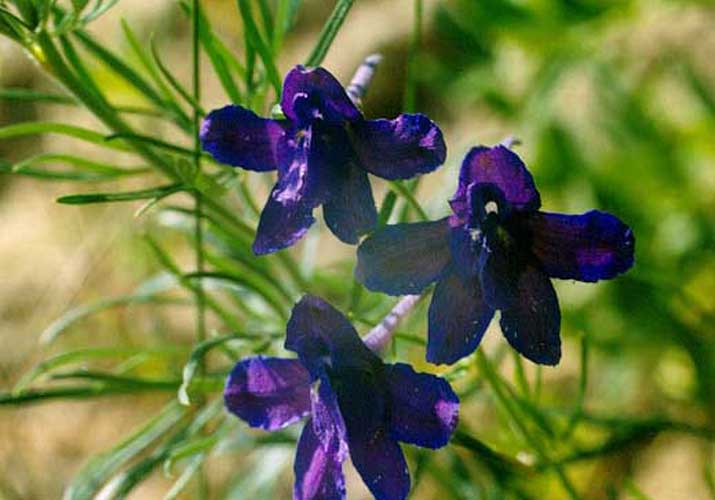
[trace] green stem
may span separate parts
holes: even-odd
[[[104,100],[87,91],[82,83],[65,63],[63,58],[55,46],[49,34],[40,30],[35,39],[42,55],[35,58],[49,72],[96,116],[108,127],[116,133],[134,135],[133,131],[111,108],[106,105]],[[139,143],[133,143],[132,145],[136,152],[158,168],[164,173],[175,180],[179,180],[172,167],[167,161],[165,157],[154,152],[151,148]]]
[[[200,56],[199,49],[200,37],[199,33],[200,19],[200,0],[193,0],[192,13],[192,52],[193,74],[193,100],[197,105],[193,110],[194,151],[193,158],[194,170],[197,176],[201,171],[201,162],[200,121],[201,117],[200,108],[201,89],[200,84]],[[203,195],[197,190],[195,194],[195,236],[194,240],[196,259],[196,273],[204,273],[203,230]],[[196,284],[196,299],[197,313],[196,320],[197,338],[199,342],[203,342],[206,338],[205,311],[205,293],[202,282],[198,280]]]
[[[580,500],[580,496],[573,485],[570,481],[560,464],[553,462],[549,457],[544,448],[543,444],[535,435],[530,432],[521,416],[506,393],[498,376],[494,371],[488,359],[482,350],[477,350],[476,357],[480,371],[487,380],[499,402],[509,414],[513,422],[529,445],[537,454],[541,462],[545,464],[552,469],[559,479],[562,485],[572,500]]]
[[[421,45],[422,37],[423,0],[414,0],[414,16],[412,33],[408,55],[406,85],[403,106],[404,111],[410,113],[415,112],[416,106],[416,82],[415,78],[416,70],[416,60]]]
[[[334,9],[330,17],[324,26],[319,36],[318,42],[304,64],[310,67],[319,66],[325,57],[331,45],[353,5],[355,0],[338,0]]]
[[[201,174],[201,155],[202,151],[200,137],[201,104],[200,65],[200,0],[193,0],[192,5],[192,63],[193,69],[192,74],[193,100],[195,104],[193,108],[193,119],[194,151],[193,158],[194,172],[197,177]],[[196,189],[195,198],[195,232],[194,239],[196,263],[196,273],[204,273],[204,257],[203,210],[203,194]],[[197,280],[196,287],[196,320],[197,340],[200,344],[206,340],[206,298],[202,280]],[[203,466],[200,463],[197,467],[197,473],[199,488],[199,498],[208,498],[208,487]],[[198,366],[198,372],[200,376],[204,376],[206,369],[205,359],[200,359]],[[199,427],[198,432],[202,433],[203,429]],[[204,398],[200,398],[200,402],[204,402]]]

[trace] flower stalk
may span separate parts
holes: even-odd
[[[399,300],[387,316],[366,335],[363,337],[363,341],[370,350],[379,355],[383,354],[390,343],[397,328],[402,319],[412,310],[422,297],[422,295],[408,295]]]

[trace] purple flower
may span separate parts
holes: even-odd
[[[453,363],[476,349],[496,310],[501,310],[500,325],[509,343],[525,357],[539,364],[556,365],[561,355],[559,304],[550,278],[571,279],[589,282],[612,278],[628,270],[634,263],[634,236],[630,228],[613,215],[595,210],[579,215],[554,214],[539,211],[540,197],[530,173],[517,155],[504,146],[487,147],[481,146],[472,149],[465,158],[461,168],[457,190],[450,203],[454,214],[438,221],[386,226],[367,238],[358,249],[357,279],[370,289],[394,295],[419,293],[433,282],[437,283],[429,310],[427,360],[434,363]]]
[[[407,363],[386,364],[364,345],[354,328],[342,314],[320,298],[306,294],[294,308],[287,326],[286,348],[298,353],[298,359],[286,359],[257,356],[240,361],[229,376],[224,394],[227,409],[251,425],[273,432],[308,416],[298,444],[294,466],[295,477],[294,496],[296,500],[346,498],[342,464],[349,452],[353,464],[377,500],[400,500],[406,498],[410,488],[410,477],[399,441],[429,448],[438,448],[446,445],[457,424],[459,400],[445,380],[431,374],[417,373]]]
[[[278,170],[278,179],[262,212],[253,249],[256,254],[267,254],[289,246],[301,238],[314,221],[313,209],[322,204],[325,221],[333,233],[343,242],[357,244],[359,236],[370,230],[376,223],[377,215],[367,172],[389,180],[410,178],[433,170],[443,163],[446,155],[446,148],[439,127],[422,114],[403,114],[392,120],[366,120],[337,80],[323,68],[307,69],[298,65],[288,73],[284,82],[281,104],[286,120],[265,119],[240,106],[228,106],[211,112],[204,120],[201,131],[202,147],[221,162],[255,171]]]

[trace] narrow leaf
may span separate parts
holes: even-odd
[[[162,198],[178,192],[185,191],[185,185],[178,183],[169,185],[141,190],[128,192],[102,193],[90,193],[64,196],[57,199],[56,202],[64,204],[83,204],[113,202],[119,202],[158,198]]]
[[[179,422],[184,414],[183,408],[175,402],[171,402],[162,412],[121,443],[108,451],[97,456],[88,462],[75,477],[65,492],[64,500],[83,500],[89,498],[93,498],[101,486],[123,465],[139,455]]]
[[[354,3],[354,0],[338,0],[338,1],[331,15],[324,26],[319,36],[319,38],[313,50],[307,59],[305,64],[312,67],[320,65],[325,57],[330,47],[343,23]]]

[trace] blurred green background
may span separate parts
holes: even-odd
[[[582,498],[715,499],[715,143],[715,3],[707,1],[665,0],[457,0],[450,1],[357,0],[323,64],[345,83],[365,55],[379,51],[385,57],[364,104],[368,117],[393,116],[408,108],[427,113],[441,125],[450,149],[446,166],[421,180],[415,194],[431,217],[445,216],[461,159],[473,144],[494,144],[510,134],[522,139],[517,151],[532,170],[546,210],[573,213],[595,208],[615,213],[635,229],[636,268],[616,280],[597,284],[557,282],[563,317],[564,356],[559,367],[540,369],[515,361],[494,325],[481,346],[497,366],[509,398],[521,401],[512,412],[489,385],[472,357],[445,371],[462,395],[461,422],[470,433],[503,455],[528,466],[541,463],[524,429],[563,467]],[[192,311],[171,304],[111,309],[71,325],[71,333],[49,346],[40,346],[39,336],[56,318],[88,301],[130,292],[160,269],[141,237],[150,232],[183,265],[192,261],[176,214],[159,212],[136,217],[140,203],[72,207],[54,203],[58,196],[83,190],[74,185],[7,174],[0,176],[0,340],[0,391],[9,392],[25,372],[53,354],[83,348],[138,349],[172,345],[176,350],[141,366],[143,376],[180,375],[193,337]],[[148,392],[76,401],[57,399],[30,405],[0,406],[0,498],[57,498],[89,457],[108,448],[157,412],[173,394]],[[506,472],[472,448],[454,445],[434,453],[410,448],[408,454],[415,484],[411,498],[569,498],[554,468],[534,466],[522,473]],[[211,498],[288,498],[291,486],[292,445],[250,442],[259,435],[233,418],[209,456],[204,486]],[[88,30],[119,54],[130,53],[118,22],[123,16],[144,41],[152,33],[166,63],[182,81],[189,82],[190,25],[176,2],[123,0]],[[334,241],[320,223],[292,250],[312,288],[347,312],[353,293],[349,288],[355,250]],[[281,74],[305,59],[334,3],[306,0],[300,6],[277,63]],[[2,169],[30,156],[60,150],[106,162],[108,151],[54,135],[0,139]],[[102,128],[77,107],[0,99],[0,127],[29,120],[58,121]],[[16,46],[0,38],[0,86],[55,91],[59,88]],[[242,26],[234,1],[202,2],[216,33],[236,54],[244,51]],[[410,336],[425,338],[426,301],[399,330],[407,333],[396,352],[425,370],[436,371],[421,361],[424,350]],[[108,95],[125,104],[140,104],[136,94],[102,64],[88,69]],[[355,318],[362,333],[390,307],[389,300],[363,291]],[[159,470],[130,494],[130,498],[161,498],[180,474]],[[203,72],[203,106],[208,110],[226,103],[215,74]],[[136,188],[147,185],[132,179],[83,187],[84,191]],[[348,498],[368,498],[368,493],[348,466]],[[268,184],[256,173],[247,179],[260,204]],[[138,121],[138,125],[179,143],[171,128]],[[415,31],[416,5],[421,5],[421,30]],[[413,217],[400,201],[395,216]],[[181,493],[187,498],[197,496],[200,484]],[[271,96],[260,106],[269,111]]]

